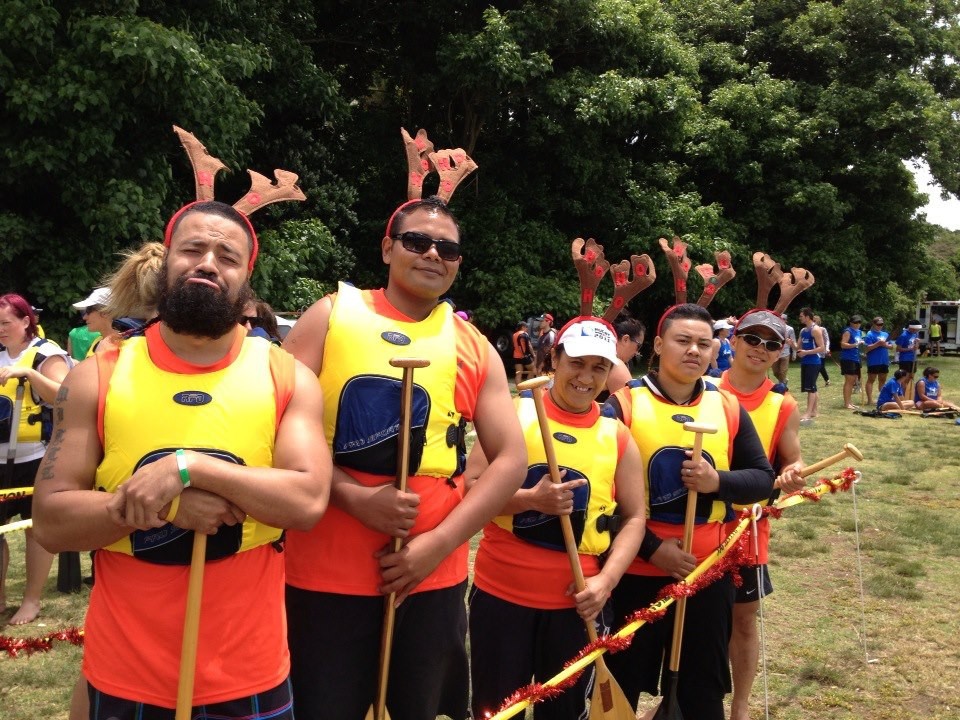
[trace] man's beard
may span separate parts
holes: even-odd
[[[211,274],[198,272],[176,278],[172,287],[168,287],[168,271],[165,263],[159,275],[160,293],[158,307],[158,317],[176,333],[192,336],[214,339],[220,338],[235,328],[243,315],[244,306],[254,297],[250,284],[245,281],[234,301],[229,300],[227,288]],[[221,287],[219,292],[202,283],[187,283],[190,277],[206,279]]]

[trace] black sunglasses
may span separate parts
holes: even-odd
[[[421,255],[427,253],[431,247],[436,247],[437,254],[443,261],[456,261],[462,256],[460,243],[446,240],[437,240],[425,234],[418,232],[410,231],[393,235],[391,239],[400,241],[404,249]]]
[[[757,335],[746,333],[737,335],[737,337],[741,338],[749,345],[755,347],[762,345],[770,352],[782,350],[784,343],[778,340],[767,340]]]
[[[88,306],[82,310],[82,315],[86,316],[85,315],[100,311],[102,307],[101,305],[95,305],[97,304]]]
[[[263,320],[257,316],[243,316],[241,320],[241,324],[249,324],[252,328],[261,327],[263,323]]]

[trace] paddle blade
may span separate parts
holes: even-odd
[[[663,699],[656,712],[653,716],[652,720],[683,720],[683,716],[680,710],[677,698],[677,690],[678,676],[676,672],[671,672],[669,678],[669,689],[664,695]]]
[[[619,685],[609,671],[604,663],[598,663],[596,667],[596,674],[589,715],[589,720],[636,720],[636,714],[633,706],[628,700]]]
[[[385,707],[383,710],[383,718],[377,718],[375,709],[374,705],[371,705],[366,713],[364,720],[390,720],[389,712]]]

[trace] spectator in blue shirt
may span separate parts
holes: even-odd
[[[893,411],[904,410],[905,406],[901,399],[905,394],[905,387],[908,376],[907,370],[899,369],[894,373],[894,377],[887,381],[880,390],[877,402],[877,409],[884,412]]]
[[[873,404],[873,385],[875,381],[879,390],[886,382],[889,369],[889,351],[896,347],[895,343],[889,340],[889,333],[884,330],[885,321],[882,317],[878,316],[873,319],[871,327],[864,338],[868,376],[866,386],[867,405]]]

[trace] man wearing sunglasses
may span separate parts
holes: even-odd
[[[461,235],[456,220],[441,200],[432,198],[404,203],[391,218],[381,242],[382,260],[389,267],[386,289],[360,290],[341,282],[337,293],[320,300],[302,315],[283,345],[317,374],[325,398],[324,419],[334,456],[334,485],[329,513],[312,531],[287,534],[287,603],[296,717],[351,720],[362,717],[375,698],[384,596],[396,591],[398,605],[386,705],[393,720],[431,720],[439,714],[461,719],[467,715],[468,675],[465,643],[466,621],[467,540],[498,514],[520,486],[526,471],[526,449],[500,357],[475,327],[455,316],[449,304],[438,300],[449,291],[461,265]],[[393,357],[424,357],[432,363],[414,373],[411,462],[408,492],[395,490],[397,431],[399,424],[399,371],[388,364]],[[471,419],[490,465],[465,495],[462,478],[466,421]],[[399,554],[386,550],[392,536],[408,540]]]
[[[780,490],[774,490],[773,500],[781,491],[792,492],[804,486],[800,473],[804,465],[801,456],[799,437],[800,415],[796,400],[780,385],[775,386],[766,373],[777,360],[787,338],[786,325],[776,314],[765,310],[753,310],[741,317],[736,326],[731,342],[734,352],[730,368],[721,375],[719,387],[733,394],[750,415],[772,467],[782,476]],[[732,632],[729,650],[734,688],[730,720],[747,720],[750,694],[757,668],[759,655],[759,639],[755,620],[760,595],[769,595],[773,590],[767,567],[770,530],[769,521],[765,518],[758,522],[757,554],[753,565],[741,567],[742,586],[738,589],[734,607]],[[747,550],[752,554],[754,547],[751,537]]]

